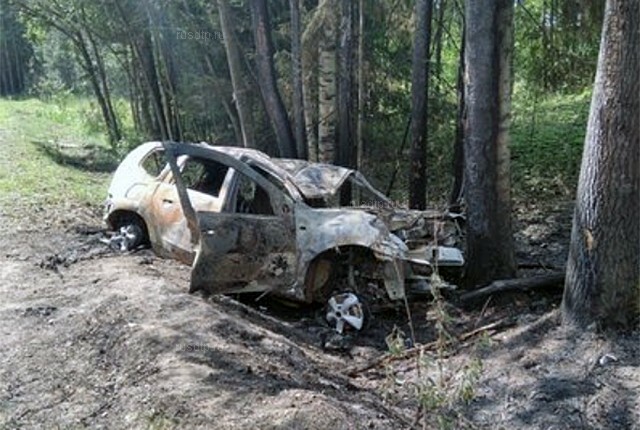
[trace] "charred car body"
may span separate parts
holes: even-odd
[[[296,160],[272,158],[256,150],[233,147],[220,147],[198,144],[149,142],[138,147],[125,158],[114,175],[107,199],[105,219],[114,234],[110,242],[128,250],[147,242],[157,254],[192,264],[191,291],[202,289],[212,293],[266,292],[297,302],[320,302],[329,304],[328,319],[334,322],[339,332],[345,324],[358,329],[362,326],[362,310],[358,295],[364,294],[396,300],[404,298],[406,284],[424,285],[436,264],[442,267],[462,267],[463,259],[457,246],[458,236],[456,226],[448,213],[406,210],[395,207],[389,199],[370,185],[358,171],[336,166]],[[362,203],[358,206],[340,206],[337,202],[346,183]]]

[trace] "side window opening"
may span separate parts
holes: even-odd
[[[275,215],[269,195],[267,191],[248,177],[242,174],[238,174],[238,179],[237,194],[235,212],[238,213],[254,214],[259,215]]]
[[[204,193],[214,197],[218,197],[228,171],[228,167],[215,161],[196,158],[191,157],[186,160],[182,170],[181,175],[186,187],[189,189]]]
[[[141,166],[145,171],[146,173],[155,178],[159,176],[165,168],[167,164],[166,159],[164,153],[164,149],[158,149],[148,154],[142,162]]]

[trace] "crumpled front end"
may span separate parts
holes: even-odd
[[[351,253],[357,254],[358,262],[368,267],[364,270],[373,278],[377,277],[383,280],[389,297],[393,300],[404,298],[404,284],[403,261],[407,256],[408,249],[401,239],[391,233],[383,221],[374,215],[361,210],[345,209],[314,209],[301,205],[296,212],[296,229],[298,233],[297,243],[299,256],[298,262],[298,285],[305,285],[305,301],[313,301],[321,298],[327,291],[320,291],[322,282],[315,283],[309,281],[309,273],[317,279],[328,278],[328,271],[335,270],[338,263],[334,260],[329,260],[327,255],[331,255],[335,258],[352,259]],[[350,261],[348,265],[353,265],[356,261]],[[372,256],[364,260],[366,254]],[[328,258],[324,264],[323,258]]]

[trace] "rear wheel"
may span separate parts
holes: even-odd
[[[143,244],[144,240],[144,232],[142,228],[139,224],[135,223],[131,223],[124,226],[120,227],[119,231],[120,243],[120,251],[128,251],[133,250]]]
[[[115,233],[108,241],[109,245],[114,249],[118,249],[123,252],[133,250],[143,245],[149,245],[148,235],[145,223],[137,214],[125,212],[117,214],[112,221]]]

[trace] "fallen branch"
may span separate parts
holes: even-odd
[[[544,262],[519,262],[518,264],[518,268],[521,269],[538,269],[551,270],[560,271],[564,270],[564,267],[556,265],[548,264],[542,263]]]
[[[565,272],[558,272],[556,273],[548,274],[525,278],[500,280],[493,282],[485,287],[474,290],[464,294],[459,298],[463,301],[470,301],[478,298],[497,293],[516,290],[521,291],[526,291],[532,289],[547,287],[564,282]]]
[[[371,369],[390,362],[409,358],[425,351],[433,349],[442,343],[438,341],[434,341],[426,344],[416,346],[408,349],[399,354],[393,354],[386,353],[381,355],[370,361],[364,365],[354,368],[347,369],[344,373],[348,376],[353,377],[360,373],[367,371]],[[448,346],[458,342],[462,342],[487,331],[494,331],[516,325],[515,320],[507,318],[499,320],[462,334],[453,339],[445,341],[443,345]]]

